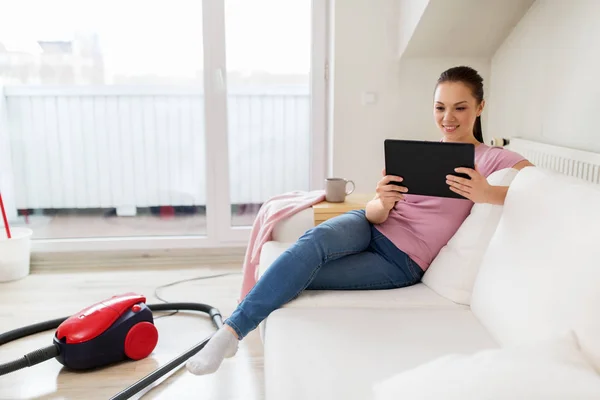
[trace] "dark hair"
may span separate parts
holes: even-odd
[[[480,104],[483,100],[484,96],[483,83],[483,79],[476,70],[467,66],[458,66],[448,69],[443,72],[438,79],[436,86],[444,82],[461,82],[470,87],[473,95]],[[484,143],[480,115],[476,119],[473,131],[474,136],[479,142]]]

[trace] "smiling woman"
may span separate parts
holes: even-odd
[[[453,176],[447,177],[450,187],[465,198],[454,198],[414,195],[397,185],[391,184],[392,180],[401,181],[402,177],[384,175],[377,185],[375,198],[368,203],[365,210],[355,210],[330,219],[309,230],[275,260],[243,299],[219,331],[200,352],[188,361],[187,367],[190,372],[199,375],[214,373],[220,366],[225,357],[232,357],[236,354],[238,343],[275,310],[295,298],[304,290],[378,290],[405,287],[418,283],[443,246],[447,244],[469,214],[474,203],[479,202],[502,204],[507,188],[489,185],[486,178],[492,173],[502,169],[530,165],[520,154],[485,145],[476,122],[483,108],[482,80],[478,73],[469,67],[457,67],[444,72],[438,82],[435,93],[435,120],[443,135],[443,141],[475,144],[476,169],[457,170],[467,173],[472,179],[459,180]],[[476,128],[480,134],[475,138]]]
[[[494,172],[506,168],[519,169],[533,165],[521,155],[503,148],[487,146],[484,142],[480,116],[485,105],[482,78],[476,70],[467,66],[457,66],[442,72],[435,86],[433,105],[434,121],[441,133],[443,142],[472,143],[475,147],[475,169],[457,168],[455,172],[467,174],[471,179],[466,179],[453,175],[447,175],[447,183],[451,190],[462,195],[466,199],[447,199],[424,196],[411,195],[409,186],[408,193],[403,195],[405,201],[399,201],[389,206],[382,206],[389,191],[398,190],[396,185],[389,185],[390,181],[401,177],[384,177],[378,186],[378,196],[367,206],[367,218],[379,224],[378,229],[392,240],[394,244],[412,257],[423,269],[427,268],[441,247],[445,245],[468,215],[474,203],[503,204],[508,187],[488,185],[487,177]],[[397,229],[400,225],[405,229]],[[444,225],[438,222],[445,221]]]

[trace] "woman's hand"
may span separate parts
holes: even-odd
[[[404,200],[404,194],[409,190],[405,187],[401,187],[390,182],[403,182],[403,177],[387,175],[384,168],[382,171],[383,178],[377,183],[376,190],[376,194],[385,210],[390,211],[398,201]]]
[[[387,219],[391,210],[393,209],[397,201],[404,200],[404,196],[402,193],[407,192],[407,188],[390,183],[393,182],[402,182],[404,178],[396,176],[386,176],[385,167],[382,171],[383,178],[377,183],[375,196],[372,200],[368,202],[365,209],[366,213],[366,218],[373,224],[383,224]]]
[[[468,179],[448,174],[446,182],[451,190],[476,203],[488,203],[493,191],[493,187],[490,185],[485,177],[481,175],[476,166],[475,165],[475,170],[468,168],[457,168],[454,170],[458,173],[463,173],[468,175],[472,179]]]

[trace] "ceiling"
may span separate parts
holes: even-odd
[[[422,8],[422,15],[413,17],[419,18],[415,28],[403,52],[402,57],[491,57],[536,0],[429,0],[426,6]]]

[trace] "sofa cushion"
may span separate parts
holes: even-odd
[[[496,228],[502,212],[502,206],[489,204],[478,203],[473,206],[469,215],[446,245],[442,248],[425,273],[422,280],[425,284],[441,295],[455,302],[466,305],[470,304],[472,290],[483,255]],[[487,179],[490,184],[496,186],[509,186],[519,170],[508,168],[492,173]]]
[[[312,207],[302,210],[288,218],[282,220],[276,223],[273,229],[272,236],[272,241],[283,242],[294,242],[308,230],[314,227],[314,213]]]
[[[475,399],[498,400],[514,399],[533,400],[565,399],[592,400],[600,398],[600,377],[586,360],[577,345],[572,334],[557,339],[498,349],[480,351],[473,355],[451,355],[442,357],[411,370],[400,373],[374,386],[374,400],[395,400],[400,399],[423,400],[454,400]]]
[[[273,312],[266,321],[264,354],[266,399],[306,400],[336,399],[353,400],[369,399],[374,383],[401,371],[412,368],[441,356],[452,353],[469,353],[498,346],[468,309],[398,309],[394,310],[334,308],[322,309],[282,308]]]
[[[429,307],[439,307],[465,309],[468,307],[458,305],[436,293],[425,285],[421,283],[408,287],[395,289],[368,291],[364,290],[338,291],[306,290],[297,298],[288,303],[283,307],[298,307],[302,308],[331,307],[386,308]],[[292,243],[272,242],[265,243],[262,249],[258,274],[263,275],[265,271]]]
[[[585,354],[591,357],[595,366],[600,372],[600,314],[597,309],[600,301],[600,187],[583,181],[536,167],[526,167],[514,178],[507,195],[501,220],[484,256],[474,287],[471,304],[472,310],[482,322],[500,342],[507,345],[529,340],[537,340],[572,329],[577,336]]]

